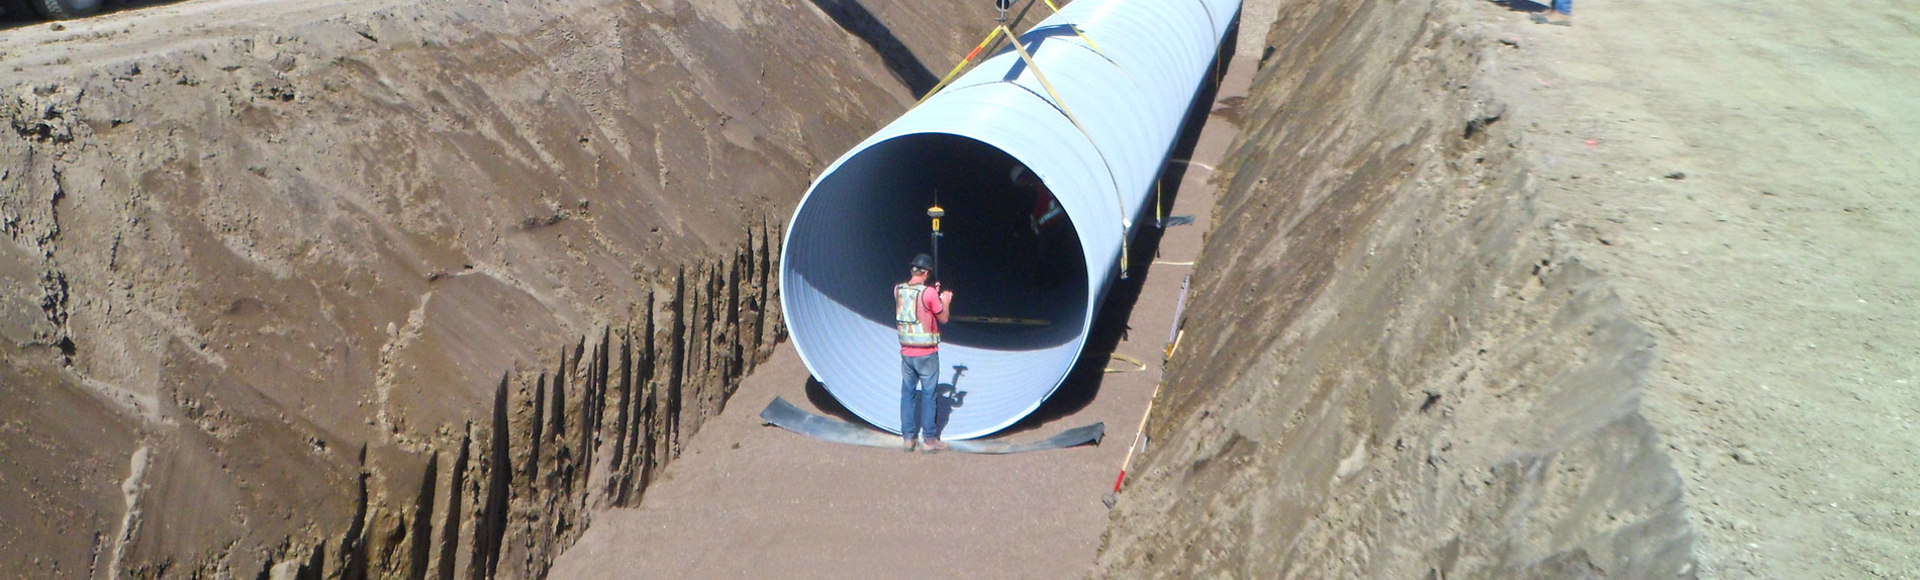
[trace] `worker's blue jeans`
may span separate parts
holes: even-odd
[[[927,440],[938,440],[939,428],[935,421],[934,395],[939,371],[939,356],[936,352],[928,355],[916,357],[902,356],[901,429],[902,436],[909,439],[920,436]]]
[[[1564,14],[1570,15],[1572,0],[1552,0],[1551,8],[1555,11]]]

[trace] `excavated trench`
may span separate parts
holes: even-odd
[[[630,504],[785,333],[778,310],[779,221],[821,166],[904,110],[926,75],[911,54],[952,63],[973,33],[929,14],[986,12],[983,2],[946,2],[940,11],[895,4],[566,1],[533,6],[424,2],[333,18],[290,34],[216,38],[78,68],[54,57],[25,59],[0,109],[13,129],[0,137],[1,248],[0,493],[0,567],[21,577],[539,578],[601,508]],[[1228,158],[1180,349],[1169,365],[1143,452],[1099,553],[1100,574],[1116,577],[1688,577],[1694,566],[1678,481],[1636,405],[1652,346],[1595,275],[1554,248],[1547,218],[1533,212],[1521,141],[1476,79],[1489,45],[1447,0],[1286,3],[1279,6],[1249,98],[1222,117],[1243,125]],[[962,184],[986,196],[946,197],[954,245],[986,250],[943,255],[943,275],[1006,309],[991,314],[1053,319],[1043,328],[952,328],[955,344],[1009,340],[1042,348],[1070,343],[1092,294],[1084,276],[1049,287],[1010,277],[991,256],[1029,251],[1003,202],[1005,153],[954,136],[951,156],[890,161],[923,166],[874,215],[924,212],[935,182]],[[859,244],[919,240],[916,228],[861,229]],[[867,318],[885,317],[883,295],[845,301]],[[841,28],[861,22],[870,49],[849,53]],[[843,295],[875,281],[825,270]]]
[[[1133,481],[1116,508],[1099,559],[1102,576],[1193,578],[1687,578],[1697,574],[1679,478],[1638,404],[1653,358],[1653,339],[1622,310],[1603,279],[1555,246],[1551,218],[1535,212],[1524,141],[1480,77],[1495,47],[1455,1],[1410,2],[1283,2],[1266,40],[1248,98],[1230,112],[1243,127],[1222,165],[1214,228],[1195,274],[1184,343],[1169,364]]]

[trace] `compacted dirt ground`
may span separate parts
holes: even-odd
[[[1645,408],[1685,480],[1705,575],[1727,578],[1920,578],[1920,458],[1920,235],[1920,15],[1909,2],[1711,1],[1684,3],[1611,0],[1577,3],[1574,27],[1535,26],[1521,13],[1484,3],[1478,12],[1501,41],[1497,62],[1486,74],[1517,107],[1511,119],[1524,125],[1541,206],[1556,216],[1554,237],[1608,278],[1633,315],[1657,337],[1659,362],[1646,389]]]

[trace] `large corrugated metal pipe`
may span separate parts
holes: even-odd
[[[1239,0],[1077,0],[1019,37],[1034,63],[1030,68],[1010,46],[847,152],[821,174],[797,208],[786,235],[780,279],[782,304],[793,341],[814,377],[847,409],[880,428],[899,432],[902,363],[894,321],[892,286],[906,280],[913,255],[933,251],[927,209],[937,203],[944,209],[938,278],[954,293],[953,316],[996,318],[993,322],[954,321],[942,327],[941,383],[953,382],[954,366],[966,366],[943,436],[952,440],[976,437],[1004,429],[1037,409],[1064,381],[1081,353],[1096,313],[1118,271],[1124,243],[1142,212],[1199,88],[1207,80],[1223,35],[1239,10]],[[1016,163],[1039,178],[1057,199],[1068,218],[1037,235],[1028,221],[1035,191],[1010,179]]]

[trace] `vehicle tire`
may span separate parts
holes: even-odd
[[[79,18],[95,14],[103,7],[105,0],[27,0],[28,4],[43,17],[48,19],[59,20]]]

